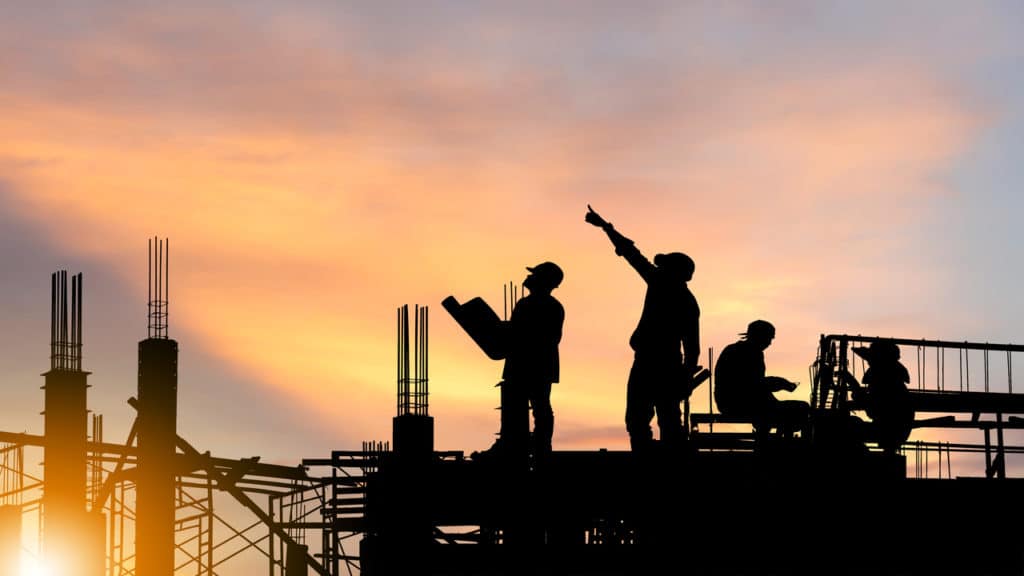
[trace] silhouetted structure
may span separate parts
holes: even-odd
[[[743,442],[732,432],[694,434],[692,456],[664,453],[662,458],[648,459],[641,474],[630,454],[613,452],[554,452],[547,474],[510,475],[491,461],[466,461],[458,455],[438,454],[417,486],[433,497],[428,511],[435,541],[414,551],[384,536],[386,527],[402,523],[405,515],[396,497],[403,488],[401,470],[387,454],[378,454],[379,468],[368,475],[367,536],[375,545],[364,549],[363,574],[370,576],[413,573],[446,574],[643,574],[678,570],[698,574],[1017,574],[1024,566],[1014,530],[979,530],[991,516],[988,511],[1014,515],[1024,511],[1021,480],[993,482],[980,478],[906,478],[907,462],[903,455],[874,450],[836,451],[830,422],[851,407],[837,373],[850,368],[845,355],[851,341],[872,341],[871,337],[823,337],[822,349],[813,369],[815,407],[806,439],[778,439],[767,452]],[[962,388],[922,392],[924,406],[955,409],[1022,413],[1024,395],[973,392]],[[997,413],[995,420],[930,419],[914,425],[984,429],[988,451],[988,430],[1024,427],[1024,420],[1004,421]],[[1024,347],[959,343],[977,350],[1024,351]],[[539,538],[509,540],[510,528],[524,528]],[[993,463],[1013,450],[999,443]],[[917,553],[940,547],[941,554]]]
[[[55,570],[69,570],[68,561],[74,559],[74,570],[86,575],[99,575],[102,571],[102,519],[97,526],[86,508],[87,377],[89,373],[82,370],[82,323],[83,285],[81,273],[71,277],[70,293],[67,272],[62,271],[51,275],[51,331],[50,370],[44,374],[44,422],[46,442],[44,460],[46,481],[43,500],[44,522],[46,529],[45,547],[47,563]],[[98,538],[100,543],[99,550],[95,545]]]
[[[260,548],[272,576],[362,574],[366,576],[421,574],[443,575],[562,574],[575,576],[677,572],[700,574],[1021,574],[1024,570],[1018,532],[1007,521],[1024,514],[1024,481],[1007,461],[1024,453],[1005,433],[1024,430],[1024,396],[1013,388],[1013,356],[1024,352],[1024,346],[823,334],[811,371],[812,407],[806,431],[799,440],[780,438],[766,450],[746,431],[706,431],[719,414],[692,414],[691,452],[659,451],[644,459],[625,451],[552,452],[542,470],[507,467],[498,459],[466,459],[461,451],[434,451],[432,422],[427,411],[427,309],[416,308],[411,346],[408,307],[399,310],[398,404],[393,428],[394,452],[387,443],[364,443],[361,450],[334,450],[328,458],[303,459],[301,467],[264,464],[256,457],[223,460],[197,450],[175,431],[176,345],[167,336],[167,264],[158,242],[151,274],[149,338],[139,345],[139,400],[129,400],[139,416],[124,445],[103,443],[99,418],[94,420],[92,439],[86,438],[85,373],[81,371],[81,279],[73,277],[69,307],[65,277],[52,279],[51,370],[47,374],[45,436],[0,431],[0,563],[14,557],[20,516],[38,511],[40,482],[23,469],[23,448],[45,448],[42,529],[47,555],[70,554],[75,574],[100,575],[105,555],[108,576],[187,573],[209,576],[230,570],[220,565],[245,549]],[[847,425],[876,400],[857,392],[858,359],[871,349],[904,350],[906,366],[886,370],[871,353],[858,367],[867,386],[896,382],[912,413],[931,415],[911,422],[913,427],[980,432],[984,443],[922,441],[912,436],[904,442],[859,436]],[[229,496],[256,519],[251,526],[220,531],[222,542],[213,541],[214,494]],[[984,457],[983,474],[968,477],[953,467],[954,457]],[[104,547],[101,510],[109,513],[109,538]],[[69,539],[78,551],[56,552]]]
[[[428,308],[416,306],[414,318],[414,372],[410,372],[409,309],[407,304],[398,309],[398,390],[397,414],[393,421],[393,436],[395,452],[411,458],[428,458],[433,452],[433,418],[429,416]]]
[[[694,263],[687,255],[677,252],[656,255],[653,264],[635,247],[634,242],[616,231],[613,226],[588,206],[587,222],[604,230],[614,246],[616,253],[624,258],[639,274],[648,285],[640,320],[630,339],[630,345],[635,354],[627,386],[626,425],[633,451],[649,449],[654,441],[650,423],[657,411],[661,442],[670,445],[677,444],[684,439],[685,432],[681,422],[680,402],[689,395],[693,388],[694,376],[700,369],[697,363],[700,354],[699,325],[700,311],[696,300],[687,285],[694,272]]]
[[[160,576],[174,573],[175,486],[176,472],[174,467],[176,450],[177,382],[178,343],[168,337],[169,283],[169,243],[154,238],[149,245],[148,338],[138,343],[138,426],[137,535],[137,576]]]

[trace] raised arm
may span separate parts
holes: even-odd
[[[635,246],[634,242],[615,230],[612,224],[605,220],[588,205],[588,212],[585,217],[585,221],[604,230],[615,248],[616,254],[622,256],[647,282],[654,275],[655,267]]]

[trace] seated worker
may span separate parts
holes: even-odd
[[[771,343],[775,335],[775,327],[765,320],[755,320],[748,325],[747,333],[741,333],[742,339],[725,347],[716,362],[714,395],[717,407],[724,416],[748,419],[753,423],[759,438],[763,438],[775,427],[783,437],[790,437],[798,430],[804,431],[808,422],[809,405],[802,401],[779,401],[772,393],[781,390],[794,391],[797,385],[784,378],[765,375],[764,351]]]
[[[894,343],[889,341],[873,341],[868,348],[856,347],[852,350],[867,361],[869,366],[863,376],[864,388],[848,373],[843,374],[844,379],[852,389],[854,401],[863,408],[872,422],[872,436],[886,453],[895,454],[909,436],[915,417],[915,413],[910,403],[909,391],[907,385],[910,380],[908,369],[900,362],[900,348]]]

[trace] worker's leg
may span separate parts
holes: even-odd
[[[635,452],[645,450],[653,446],[653,434],[650,423],[654,415],[654,399],[651,393],[651,381],[649,371],[644,363],[635,359],[631,369],[627,386],[627,395],[625,419],[627,431],[630,437],[631,448]]]
[[[673,366],[668,365],[669,372],[663,372],[659,380],[656,401],[656,408],[661,441],[666,448],[676,448],[686,441],[686,433],[682,426],[679,391],[678,386],[682,385],[680,380],[674,380],[666,378],[666,374],[671,375]]]
[[[547,458],[552,449],[552,441],[554,418],[550,398],[552,384],[544,382],[532,382],[529,386],[529,400],[534,420],[534,443],[535,457],[538,462]]]
[[[501,384],[501,428],[499,436],[503,452],[516,459],[528,453],[529,425],[528,399],[523,382],[514,382],[506,381]]]

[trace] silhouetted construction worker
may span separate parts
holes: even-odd
[[[699,345],[699,307],[687,284],[692,278],[695,264],[687,255],[677,252],[656,255],[653,264],[636,248],[633,241],[623,236],[589,206],[585,221],[603,229],[619,254],[637,271],[647,284],[644,306],[639,322],[630,339],[630,346],[635,352],[627,386],[626,425],[633,451],[643,451],[653,446],[653,435],[650,423],[656,412],[661,440],[666,445],[676,445],[685,440],[685,433],[681,421],[680,401],[689,394],[691,378],[698,371]]]
[[[781,390],[794,391],[798,385],[782,377],[764,375],[766,371],[764,352],[770,345],[775,336],[775,327],[765,320],[755,320],[749,324],[746,332],[741,334],[742,339],[725,347],[716,362],[714,395],[717,407],[723,415],[751,420],[760,439],[767,436],[772,428],[777,428],[781,435],[790,436],[796,431],[805,429],[809,415],[809,406],[805,401],[779,401],[773,393]]]
[[[530,273],[523,282],[523,287],[530,292],[516,303],[509,321],[508,349],[503,372],[503,412],[506,408],[505,398],[514,406],[525,406],[527,401],[532,410],[534,422],[534,455],[537,463],[543,462],[551,452],[554,420],[550,399],[552,384],[559,381],[559,357],[558,346],[562,335],[564,308],[551,293],[563,280],[563,271],[553,262],[545,262],[527,269]],[[506,420],[503,415],[502,441],[514,453],[520,451],[526,440],[518,430],[505,430]],[[510,419],[515,420],[518,415],[510,414]]]
[[[852,386],[854,400],[861,404],[872,421],[873,435],[879,446],[888,453],[895,454],[907,439],[912,429],[915,416],[915,412],[911,404],[907,385],[910,381],[909,371],[900,361],[899,347],[891,341],[873,341],[868,348],[856,347],[852,350],[866,360],[869,365],[863,376],[863,382],[867,388],[862,388],[850,374],[844,374],[846,381]]]

